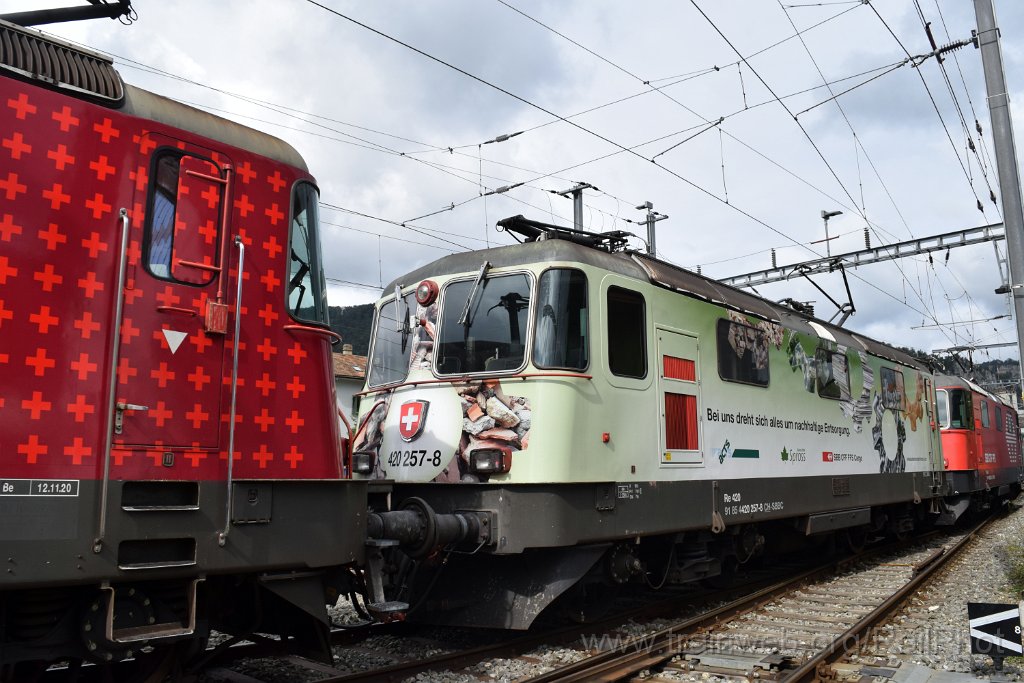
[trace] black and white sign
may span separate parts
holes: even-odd
[[[968,612],[970,631],[971,653],[976,654],[984,654],[999,658],[1024,654],[1021,638],[1021,630],[1020,611],[1017,605],[981,603],[968,603]]]

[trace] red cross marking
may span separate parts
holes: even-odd
[[[134,282],[130,283],[127,283],[124,292],[125,306],[130,306],[135,300],[143,295],[143,290],[134,286]]]
[[[58,122],[62,132],[68,132],[72,126],[78,127],[80,119],[74,116],[70,107],[65,105],[60,112],[52,112],[51,117],[53,120]]]
[[[273,310],[273,306],[271,303],[267,303],[256,315],[262,319],[263,319],[265,326],[271,326],[280,316],[277,312]]]
[[[141,332],[140,328],[134,326],[132,319],[127,317],[122,320],[121,338],[121,342],[126,345],[129,345],[134,337],[140,336]]]
[[[287,181],[282,177],[279,170],[275,170],[273,175],[267,177],[267,182],[273,187],[273,191],[276,193],[280,192],[283,187],[287,185]]]
[[[22,409],[29,411],[31,420],[39,420],[43,412],[47,412],[51,410],[52,406],[51,402],[43,400],[41,391],[33,391],[31,399],[23,399],[21,403]]]
[[[298,433],[299,428],[303,426],[306,422],[304,418],[300,417],[298,410],[292,410],[290,416],[283,421],[290,429],[292,434]]]
[[[20,160],[22,154],[31,154],[32,146],[24,142],[23,134],[19,132],[14,132],[10,138],[4,138],[2,141],[2,146],[11,150],[11,155],[14,160]]]
[[[196,348],[197,353],[201,355],[204,353],[205,349],[213,345],[213,342],[207,337],[203,331],[200,331],[196,334],[189,335],[188,339]]]
[[[277,354],[278,350],[276,346],[274,346],[269,338],[265,338],[256,348],[257,352],[263,356],[264,361],[269,362],[273,355]]]
[[[55,360],[47,356],[46,349],[42,347],[38,347],[35,355],[26,357],[25,361],[25,365],[33,368],[35,377],[42,377],[48,369],[54,368],[56,364]]]
[[[206,200],[209,209],[213,210],[218,206],[220,198],[220,193],[217,187],[211,185],[202,192],[200,193],[200,197]]]
[[[190,466],[194,468],[198,467],[202,461],[209,455],[203,451],[193,450],[185,453],[183,457],[190,461]]]
[[[267,397],[276,387],[277,383],[271,379],[268,373],[264,372],[261,378],[255,382],[255,386],[260,390],[263,397]]]
[[[103,143],[105,144],[109,143],[112,139],[120,136],[120,131],[113,127],[112,119],[108,118],[104,118],[102,124],[93,124],[93,130],[100,134]]]
[[[284,459],[288,461],[291,469],[297,469],[299,463],[304,459],[304,455],[298,451],[296,445],[292,444],[290,451],[284,455]]]
[[[106,155],[100,155],[99,158],[89,163],[89,168],[95,172],[98,180],[101,182],[105,181],[108,175],[112,175],[116,172],[116,168],[110,164]]]
[[[26,185],[18,183],[18,174],[9,171],[6,179],[0,179],[0,190],[4,191],[6,199],[14,201],[19,193],[24,193],[28,190]]]
[[[192,422],[193,428],[198,430],[205,422],[209,421],[210,414],[203,411],[200,403],[195,403],[193,409],[185,414],[186,419]]]
[[[288,350],[287,355],[292,357],[294,364],[299,365],[309,354],[302,347],[300,343],[297,340],[293,345],[291,349]]]
[[[256,174],[251,168],[251,164],[246,160],[237,166],[237,173],[242,179],[243,184],[248,184],[255,178]]]
[[[264,407],[259,415],[253,418],[253,421],[260,426],[261,432],[267,432],[270,426],[274,425],[276,423],[276,419],[270,414],[268,409]]]
[[[84,445],[84,441],[82,437],[75,437],[72,444],[64,447],[64,454],[71,457],[73,465],[81,465],[84,458],[92,456],[92,448]]]
[[[299,376],[295,375],[292,380],[285,387],[292,393],[292,399],[298,399],[301,394],[305,391],[306,385],[301,382]]]
[[[151,378],[156,379],[159,387],[162,388],[166,388],[168,381],[173,381],[177,374],[172,370],[169,369],[166,362],[161,362],[157,369],[151,370],[150,374]]]
[[[102,193],[96,193],[93,198],[85,202],[85,206],[92,211],[94,219],[99,220],[103,218],[106,214],[111,213],[112,205],[105,202]]]
[[[276,202],[269,207],[269,208],[265,210],[265,215],[270,219],[272,226],[277,226],[280,221],[284,219],[285,215]]]
[[[283,251],[283,247],[278,242],[275,235],[271,235],[262,245],[267,252],[270,259],[275,260],[278,254]]]
[[[53,160],[58,171],[64,171],[66,166],[73,165],[75,162],[75,157],[67,153],[67,146],[63,144],[58,144],[57,148],[47,152],[47,157],[52,160]]]
[[[59,322],[59,318],[50,314],[50,306],[41,306],[40,310],[36,313],[29,315],[30,322],[37,324],[40,334],[48,334],[50,326],[56,326]]]
[[[80,330],[83,339],[90,339],[93,332],[98,332],[101,327],[99,323],[94,321],[91,312],[85,311],[83,314],[82,318],[76,320],[73,325],[76,329]]]
[[[202,226],[197,230],[204,239],[205,244],[210,245],[214,244],[217,233],[217,227],[212,219],[204,222]]]
[[[131,458],[134,454],[131,450],[112,449],[111,453],[111,457],[113,460],[113,464],[117,467],[123,466],[125,459]]]
[[[29,102],[26,93],[20,93],[17,99],[7,99],[7,107],[15,110],[17,119],[21,120],[25,120],[28,114],[35,114],[37,111],[37,107]]]
[[[44,292],[52,292],[54,286],[62,284],[64,279],[63,276],[55,274],[53,264],[47,262],[42,271],[34,273],[34,279],[40,282]]]
[[[92,231],[88,239],[82,239],[81,243],[83,248],[87,250],[91,259],[96,259],[100,252],[106,252],[108,249],[108,244],[100,239],[100,235],[98,232]]]
[[[27,464],[36,464],[39,456],[48,454],[48,446],[40,443],[38,435],[33,434],[29,436],[27,443],[19,444],[17,449],[18,453],[25,455]]]
[[[253,454],[253,459],[257,461],[260,469],[265,469],[269,461],[273,460],[274,457],[272,453],[267,450],[267,446],[261,443],[259,451]]]
[[[129,173],[129,178],[135,181],[136,190],[141,191],[145,189],[148,183],[148,172],[146,168],[140,165],[136,170]]]
[[[247,248],[252,246],[253,240],[248,234],[244,227],[240,227],[238,234],[243,243]],[[244,274],[243,278],[247,280],[249,276],[249,272],[247,270]]]
[[[172,418],[173,418],[173,411],[167,409],[164,401],[161,400],[157,402],[155,407],[150,409],[147,413],[148,417],[152,418],[156,422],[156,426],[160,428],[164,427],[166,422]]]
[[[128,258],[128,265],[137,265],[141,257],[141,248],[138,242],[132,241],[129,245],[127,254]],[[139,215],[141,215],[141,210],[139,210]]]
[[[67,236],[59,231],[57,224],[49,222],[47,230],[38,230],[38,237],[47,243],[47,250],[52,251],[56,250],[58,244],[62,244],[67,242]]]
[[[95,407],[91,404],[87,403],[85,399],[85,395],[78,394],[75,402],[67,405],[67,411],[75,416],[75,422],[80,423],[84,422],[87,415],[95,413]]]
[[[42,196],[50,201],[51,208],[55,211],[59,211],[62,204],[66,204],[71,202],[71,195],[63,192],[63,186],[59,183],[54,183],[50,189],[42,191]]]
[[[234,203],[235,208],[238,210],[243,218],[247,217],[255,208],[254,204],[251,203],[247,195],[243,193]]]
[[[157,144],[153,138],[146,134],[142,133],[133,135],[133,142],[138,144],[140,153],[142,156],[146,156],[151,150],[156,148]]]
[[[6,309],[4,305],[4,300],[0,299],[0,326],[1,328],[4,320],[9,320],[13,319],[13,313],[10,309]]]
[[[12,236],[20,235],[22,232],[22,227],[14,223],[13,215],[9,214],[4,214],[2,218],[0,218],[0,240],[7,242],[10,242]]]
[[[98,365],[91,362],[89,354],[82,352],[77,360],[71,362],[69,367],[78,374],[79,381],[86,381],[90,374],[98,370]]]
[[[15,277],[18,273],[18,269],[9,265],[9,259],[5,256],[0,256],[0,285],[5,284],[8,277]]]
[[[281,280],[276,275],[274,269],[268,269],[264,275],[260,277],[260,282],[264,284],[268,293],[273,293],[277,287],[281,284]]]
[[[177,306],[181,301],[181,297],[174,293],[173,286],[167,285],[162,292],[158,293],[155,297],[160,305],[170,307]]]
[[[188,381],[192,383],[197,392],[201,392],[205,385],[212,382],[211,375],[207,374],[202,365],[196,366],[195,371],[187,376]]]
[[[118,383],[126,385],[129,384],[130,380],[135,377],[138,373],[137,369],[131,366],[127,358],[122,357],[119,361],[118,370]]]
[[[87,298],[92,299],[97,291],[103,291],[105,287],[104,283],[97,279],[95,272],[88,271],[85,278],[78,279],[77,284],[79,288],[83,289]]]

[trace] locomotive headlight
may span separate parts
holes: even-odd
[[[422,306],[428,306],[436,300],[439,290],[438,285],[434,282],[430,280],[423,280],[417,287],[415,291],[415,297],[418,304]]]
[[[371,474],[373,467],[373,454],[364,452],[357,452],[352,455],[352,467],[354,472],[361,474]]]
[[[484,448],[472,450],[469,454],[469,467],[472,472],[489,474],[496,473],[504,473],[510,470],[512,457],[511,450],[507,448]]]

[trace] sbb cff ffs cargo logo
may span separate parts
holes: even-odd
[[[822,452],[822,462],[834,462],[834,457],[833,452]]]
[[[429,406],[429,402],[424,400],[416,400],[403,403],[400,410],[399,427],[399,432],[402,439],[406,442],[411,442],[419,436],[425,423]]]

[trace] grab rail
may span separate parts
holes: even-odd
[[[218,534],[218,542],[221,547],[225,546],[230,529],[233,501],[233,470],[238,378],[240,327],[244,273],[244,262],[245,246],[240,236],[236,234],[234,241],[239,250],[237,293],[235,303],[235,317],[234,334],[232,348],[233,357],[232,364],[228,451],[227,456],[227,481],[226,516],[224,529]]]

